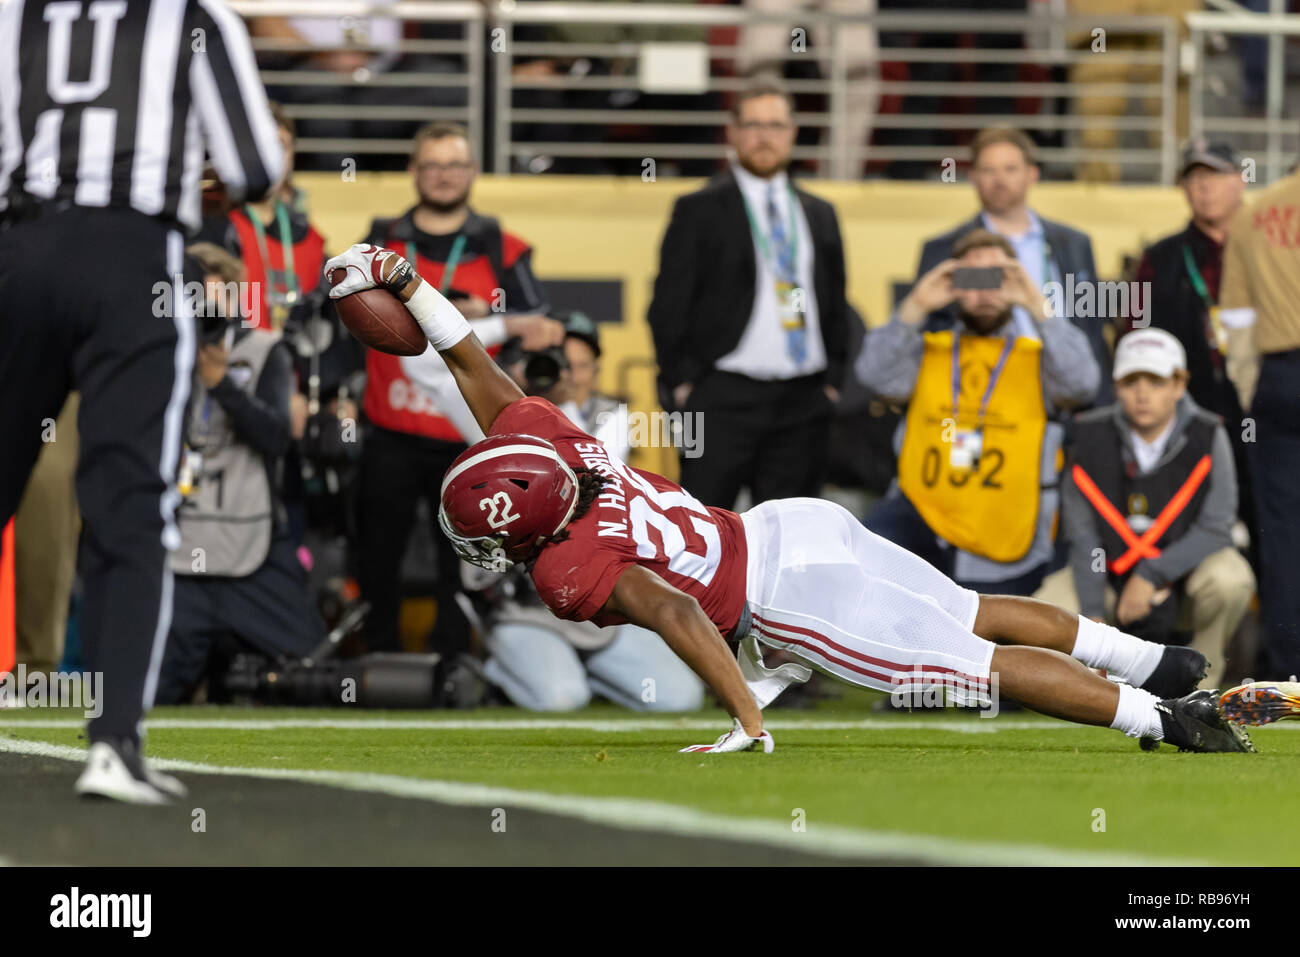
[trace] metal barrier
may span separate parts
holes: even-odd
[[[1285,39],[1300,35],[1300,15],[1285,15],[1286,0],[1270,0],[1274,13],[1266,14],[1235,11],[1194,13],[1186,16],[1195,62],[1190,84],[1190,134],[1194,136],[1224,134],[1249,158],[1256,144],[1262,144],[1264,155],[1263,171],[1256,170],[1256,180],[1269,182],[1284,174],[1292,164],[1300,139],[1300,126],[1294,117],[1283,119],[1285,92]],[[1210,39],[1216,34],[1239,36],[1264,35],[1268,42],[1266,92],[1263,118],[1255,118],[1236,115],[1207,115],[1206,74],[1200,67],[1205,63]]]
[[[1171,182],[1175,169],[1179,26],[1166,17],[1066,17],[1042,1],[1037,13],[921,14],[884,12],[856,17],[813,11],[766,13],[722,5],[540,2],[361,2],[357,0],[234,0],[232,7],[250,20],[266,84],[294,117],[310,127],[344,127],[343,135],[303,135],[298,146],[302,153],[404,156],[409,143],[397,126],[440,118],[465,122],[494,172],[556,168],[621,163],[613,172],[638,171],[647,159],[660,166],[711,165],[723,156],[728,96],[747,83],[741,73],[760,62],[799,71],[785,86],[798,97],[797,121],[804,132],[794,158],[815,164],[819,174],[849,180],[891,162],[922,164],[938,178],[945,160],[966,161],[968,134],[988,124],[1006,123],[1043,134],[1052,141],[1041,150],[1042,162],[1063,172],[1082,163],[1116,163],[1129,180]],[[281,16],[328,26],[338,38],[309,44],[266,25]],[[1098,148],[1076,141],[1099,129],[1145,138],[1141,144]],[[1099,29],[1112,82],[1081,82],[1079,67],[1096,62]],[[373,26],[395,19],[408,24],[406,34],[377,43]],[[1117,99],[1124,111],[1075,110],[1081,97]],[[367,63],[344,70],[330,67],[331,54],[368,54]],[[762,30],[790,38],[777,49],[757,45]],[[876,130],[875,145],[851,131]],[[1146,110],[1140,115],[1126,115],[1134,100]],[[867,56],[860,37],[877,48]],[[865,95],[872,116],[862,115]]]

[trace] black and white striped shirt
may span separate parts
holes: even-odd
[[[33,203],[70,202],[80,206],[130,208],[194,230],[200,223],[200,184],[205,148],[232,201],[259,200],[278,180],[285,160],[244,24],[223,0],[0,0],[0,219]]]

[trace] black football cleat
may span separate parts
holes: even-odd
[[[1162,699],[1172,699],[1181,698],[1195,691],[1209,670],[1209,661],[1204,655],[1188,647],[1176,646],[1166,646],[1160,660],[1152,674],[1140,687]]]
[[[1254,752],[1254,747],[1244,729],[1226,719],[1218,708],[1218,691],[1201,690],[1176,699],[1166,699],[1157,703],[1164,736],[1162,742],[1176,746],[1180,751],[1199,752]],[[1142,738],[1139,745],[1145,750],[1156,750],[1159,744],[1152,739]]]
[[[1226,691],[1219,699],[1220,710],[1229,721],[1245,725],[1262,725],[1285,719],[1300,719],[1300,683],[1260,681],[1244,684]]]

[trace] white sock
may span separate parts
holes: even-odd
[[[1137,638],[1109,625],[1096,622],[1081,615],[1072,656],[1090,667],[1103,669],[1134,686],[1139,686],[1149,678],[1159,663],[1165,646]]]
[[[1156,706],[1159,699],[1153,694],[1142,689],[1119,683],[1119,700],[1115,717],[1110,727],[1121,731],[1129,737],[1149,737],[1159,740],[1163,740],[1163,730]]]

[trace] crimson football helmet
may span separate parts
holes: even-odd
[[[502,572],[515,563],[529,560],[568,523],[578,500],[578,480],[550,442],[532,435],[504,434],[489,437],[466,450],[452,464],[444,478],[440,493],[439,523],[460,557],[474,565]]]

